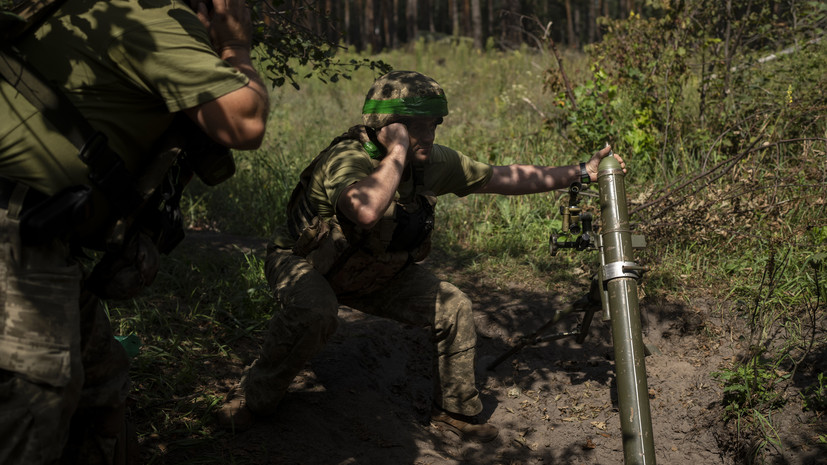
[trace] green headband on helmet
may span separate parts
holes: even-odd
[[[430,96],[401,98],[394,99],[380,100],[367,99],[364,104],[361,114],[388,114],[410,116],[446,116],[448,113],[447,104],[447,100],[444,95],[428,95]]]

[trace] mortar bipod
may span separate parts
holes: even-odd
[[[582,343],[588,334],[594,313],[600,308],[604,308],[604,315],[608,315],[606,308],[605,298],[602,294],[602,286],[597,273],[592,278],[589,293],[577,300],[568,304],[563,309],[554,311],[551,319],[529,335],[520,337],[513,347],[486,366],[488,370],[493,370],[501,363],[527,346],[535,345],[545,341],[559,340],[568,337],[575,337],[578,343]],[[581,251],[589,249],[597,249],[597,239],[594,233],[591,213],[582,212],[579,206],[581,191],[581,182],[573,182],[568,189],[568,206],[560,206],[560,212],[562,219],[562,226],[560,232],[552,232],[549,239],[549,252],[554,257],[561,248],[569,248]],[[546,332],[568,315],[576,312],[582,312],[584,315],[579,325],[572,330],[545,335]],[[576,239],[571,237],[577,235]]]
[[[578,251],[594,250],[599,252],[600,262],[598,271],[591,277],[589,293],[562,309],[555,311],[551,319],[529,335],[520,337],[513,347],[486,366],[488,370],[494,370],[498,365],[524,348],[547,341],[552,341],[575,336],[577,344],[582,344],[587,336],[594,314],[598,309],[602,309],[603,321],[611,321],[610,301],[605,283],[609,280],[619,276],[627,276],[639,279],[647,269],[632,262],[618,262],[607,264],[603,252],[601,236],[594,231],[592,214],[582,211],[579,205],[581,195],[591,195],[582,191],[581,183],[573,182],[568,190],[568,206],[560,206],[562,221],[561,231],[550,234],[549,243],[550,255],[555,256],[560,249],[566,248]],[[583,312],[582,320],[575,329],[546,335],[544,334],[569,314]],[[646,247],[645,237],[641,235],[630,235],[631,249],[642,249]],[[646,345],[645,350],[648,356],[650,348]]]
[[[594,313],[601,308],[600,297],[600,288],[596,276],[592,281],[590,293],[581,298],[568,304],[565,308],[555,311],[551,319],[529,335],[520,337],[514,346],[487,365],[486,370],[493,370],[503,362],[527,346],[535,345],[545,341],[551,341],[575,336],[577,343],[582,343],[588,334],[590,326]],[[572,330],[548,334],[544,334],[569,314],[583,312],[583,317],[579,325]]]

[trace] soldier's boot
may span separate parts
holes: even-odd
[[[244,393],[240,387],[236,385],[228,394],[223,405],[217,414],[217,420],[220,427],[226,430],[240,432],[245,431],[251,428],[255,422],[256,418],[252,411],[248,407]]]
[[[430,422],[433,427],[442,430],[447,430],[457,435],[460,439],[483,443],[491,441],[498,436],[498,428],[493,425],[486,423],[480,423],[476,418],[445,411],[437,408],[432,409]]]
[[[134,425],[125,415],[125,404],[115,408],[89,408],[76,412],[71,422],[69,437],[59,462],[60,465],[137,465],[141,463],[138,439]]]
[[[140,456],[138,439],[134,424],[126,418],[123,430],[118,436],[115,447],[115,455],[113,464],[118,465],[137,465],[141,463]]]

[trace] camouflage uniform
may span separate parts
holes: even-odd
[[[432,327],[434,358],[434,403],[446,410],[471,416],[480,413],[482,407],[474,381],[474,361],[476,334],[470,301],[466,295],[452,284],[441,280],[418,264],[410,265],[380,290],[362,297],[338,299],[327,280],[304,259],[285,249],[271,247],[266,260],[266,276],[280,306],[271,320],[261,355],[247,371],[241,382],[248,404],[255,413],[272,413],[294,377],[325,344],[335,331],[339,302],[359,311],[422,327]]]
[[[240,387],[247,406],[255,414],[272,414],[297,372],[325,345],[336,329],[339,303],[360,311],[413,325],[431,327],[434,359],[434,404],[443,410],[469,416],[480,414],[482,406],[475,384],[474,364],[476,336],[470,299],[455,286],[438,278],[418,264],[429,253],[435,196],[451,193],[462,196],[473,192],[490,180],[491,166],[472,160],[446,147],[434,145],[428,164],[409,168],[396,193],[396,198],[382,220],[369,231],[358,231],[348,226],[348,221],[336,215],[336,200],[343,189],[372,172],[382,157],[372,152],[370,131],[400,120],[405,115],[441,117],[447,114],[447,106],[442,89],[435,81],[418,73],[401,71],[389,74],[377,80],[368,93],[363,111],[364,126],[356,126],[332,142],[303,173],[288,205],[288,232],[269,248],[265,267],[268,282],[280,307],[272,317],[260,357],[245,371]],[[403,226],[418,222],[413,233]],[[397,237],[408,237],[403,246],[397,243]],[[420,220],[406,219],[405,213]]]
[[[125,401],[129,388],[127,355],[114,336],[100,301],[83,287],[87,285],[78,262],[83,256],[62,237],[40,246],[22,246],[19,219],[33,204],[34,198],[58,195],[67,188],[90,184],[90,169],[78,155],[78,150],[65,134],[73,128],[66,115],[57,109],[55,118],[39,111],[10,81],[0,77],[0,297],[0,464],[33,465],[51,463],[122,463],[127,457],[114,455],[124,449],[114,447],[119,435],[125,435]],[[94,129],[100,131],[131,172],[137,176],[149,167],[156,153],[156,144],[179,113],[246,86],[250,79],[221,58],[213,50],[207,30],[189,6],[170,0],[67,0],[32,31],[15,42],[15,47],[30,65],[61,90]],[[79,227],[89,233],[105,215],[98,213]]]
[[[71,463],[83,456],[83,463],[105,463],[100,454],[110,454],[124,426],[123,408],[129,388],[128,359],[122,347],[114,340],[108,319],[96,297],[80,291],[82,274],[67,245],[57,239],[47,246],[27,247],[20,245],[18,221],[21,206],[18,195],[13,194],[7,209],[0,209],[0,344],[0,429],[5,435],[0,448],[0,463],[36,464],[53,462],[62,456],[63,444],[70,443],[63,457],[64,463]],[[96,433],[90,433],[89,424],[96,424]],[[81,444],[87,449],[82,452],[73,447]],[[89,450],[89,444],[95,444],[100,450]],[[26,189],[18,184],[16,194]],[[71,439],[68,434],[70,422],[72,426]]]

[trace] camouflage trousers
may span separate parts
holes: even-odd
[[[266,260],[265,269],[268,282],[279,305],[269,324],[260,356],[245,372],[241,384],[248,406],[258,414],[272,414],[294,378],[309,360],[320,351],[336,330],[338,308],[340,303],[359,311],[430,329],[433,343],[434,377],[434,403],[445,410],[470,416],[480,413],[482,406],[475,384],[475,355],[476,335],[470,299],[452,284],[441,280],[419,265],[410,265],[383,288],[366,296],[354,299],[339,300],[324,277],[304,259],[284,249],[271,249]]]
[[[57,240],[48,245],[35,247],[21,246],[18,224],[20,203],[13,194],[7,210],[0,208],[0,463],[9,464],[90,463],[112,463],[116,439],[124,430],[124,406],[129,387],[128,371],[129,361],[122,347],[114,340],[108,319],[96,297],[81,291],[82,271],[72,256],[67,245]]]

